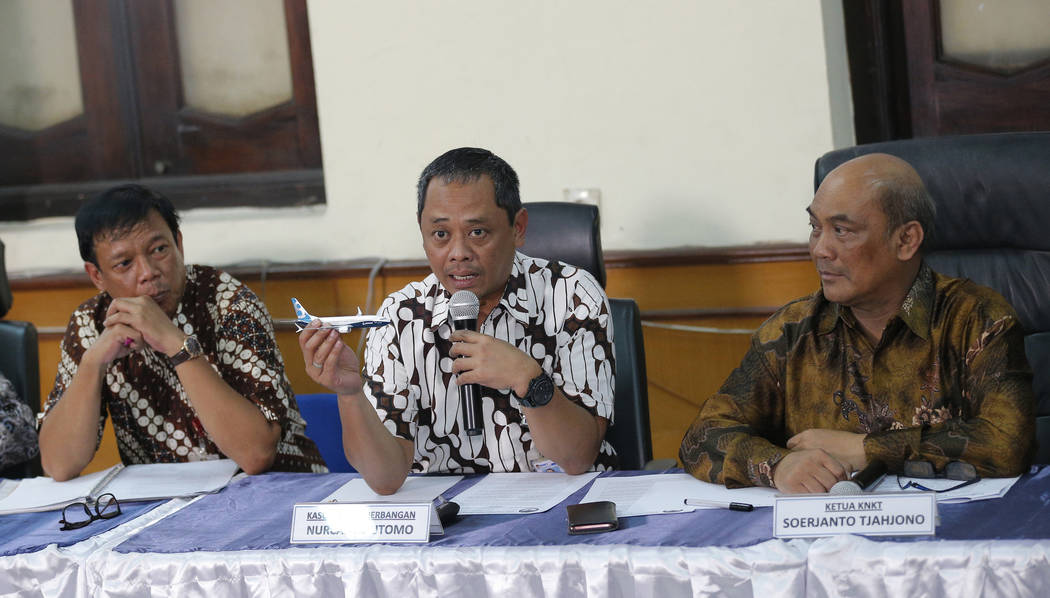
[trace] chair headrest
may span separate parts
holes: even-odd
[[[1050,218],[1050,132],[1031,132],[972,135],[914,139],[868,144],[829,152],[816,161],[814,190],[832,169],[853,157],[878,152],[895,155],[909,162],[921,176],[938,209],[930,250],[973,248],[1004,248],[1050,250],[1050,235],[1045,233]]]
[[[520,251],[530,256],[550,260],[559,260],[586,270],[595,277],[599,284],[604,288],[606,281],[604,262],[601,246],[598,206],[565,202],[531,202],[523,204],[528,214],[528,223],[525,242]]]

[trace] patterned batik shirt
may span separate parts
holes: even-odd
[[[896,316],[888,323],[879,342],[873,347],[849,308],[827,301],[821,292],[786,305],[753,334],[750,350],[716,395],[709,398],[683,439],[680,456],[687,470],[699,479],[730,486],[772,486],[771,470],[788,452],[785,441],[806,429],[821,428],[866,434],[864,448],[868,460],[882,459],[892,472],[901,472],[905,460],[927,460],[940,471],[951,459],[972,463],[982,477],[1011,476],[1025,472],[1034,452],[1034,403],[1031,372],[1024,353],[1023,330],[1012,307],[996,292],[967,280],[941,276],[924,264]]]
[[[313,441],[304,435],[305,422],[300,415],[275,338],[272,320],[264,305],[248,287],[226,273],[208,266],[187,266],[185,292],[172,320],[180,330],[197,338],[205,352],[203,356],[233,390],[257,406],[267,420],[280,424],[281,434],[272,471],[327,472],[324,462]],[[119,453],[124,464],[192,461],[225,457],[207,436],[168,357],[147,347],[109,364],[104,376],[99,427],[99,442],[107,413],[112,417]],[[60,399],[70,383],[86,350],[95,342],[104,329],[103,324],[112,297],[103,292],[81,304],[72,315],[64,337],[56,382],[45,407],[44,418]]]
[[[530,471],[544,458],[534,446],[526,419],[516,397],[509,391],[480,386],[483,434],[469,437],[462,428],[459,393],[449,354],[453,329],[448,313],[450,296],[433,273],[421,282],[413,283],[387,297],[379,312],[394,323],[371,331],[365,355],[365,393],[390,433],[414,443],[413,472],[481,473]],[[507,342],[534,358],[567,398],[596,416],[613,421],[614,361],[609,303],[603,289],[587,271],[565,264],[532,258],[516,253],[504,295],[479,328],[479,332]],[[594,465],[598,471],[615,467],[615,452],[604,440]]]
[[[0,373],[0,469],[22,463],[36,456],[39,450],[36,429],[34,425],[32,411],[29,406],[17,396],[13,387],[9,380]]]

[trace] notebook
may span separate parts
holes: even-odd
[[[135,465],[116,465],[108,469],[61,482],[45,477],[3,481],[0,487],[0,515],[14,513],[58,510],[73,502],[93,500],[101,494],[112,493],[120,502],[148,501],[190,496],[218,491],[228,484],[238,469],[237,463],[228,459],[183,463],[166,463]]]

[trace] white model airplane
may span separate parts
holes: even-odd
[[[301,331],[314,320],[319,320],[322,325],[317,329],[336,329],[341,333],[346,333],[355,328],[363,328],[384,326],[392,323],[390,319],[373,315],[362,315],[360,307],[356,316],[343,316],[319,317],[309,314],[294,296],[291,300],[295,311],[297,332]]]

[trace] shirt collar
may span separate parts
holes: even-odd
[[[903,302],[898,316],[908,327],[915,334],[925,340],[929,340],[932,324],[933,310],[936,292],[936,282],[933,270],[924,261],[913,284]]]
[[[901,306],[896,317],[900,319],[913,333],[925,340],[929,339],[932,322],[932,315],[936,289],[936,283],[933,271],[924,261],[918,273]],[[823,334],[831,332],[837,321],[841,319],[847,326],[856,327],[856,321],[851,311],[843,308],[839,303],[828,302],[829,307],[821,317],[818,326],[818,333]],[[822,291],[817,291],[821,299],[825,300]]]
[[[539,314],[539,302],[527,284],[525,256],[516,251],[512,263],[512,268],[503,295],[494,311],[500,307],[518,321],[525,323]],[[436,329],[448,320],[448,312],[451,293],[442,286],[436,275],[431,274],[434,278],[434,295],[431,324],[431,328]]]

